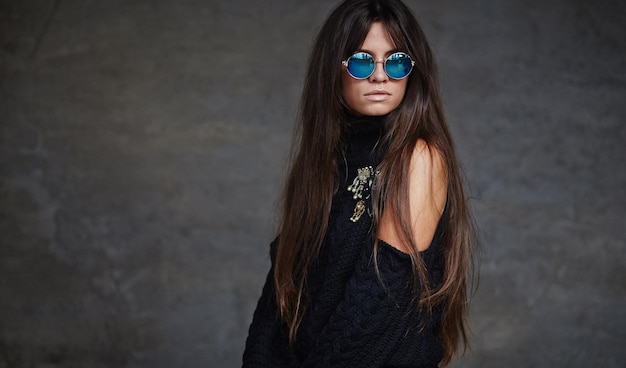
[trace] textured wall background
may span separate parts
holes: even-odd
[[[308,50],[314,33],[335,1],[63,0],[0,0],[1,77],[0,82],[0,367],[238,367],[247,329],[268,267],[267,246],[273,235],[275,202],[279,192]],[[626,244],[624,228],[626,213],[626,6],[620,1],[407,1],[423,23],[440,64],[443,91],[450,122],[467,174],[482,238],[481,283],[472,305],[473,349],[456,367],[622,367],[626,365]]]

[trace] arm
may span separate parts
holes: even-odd
[[[427,249],[432,241],[437,225],[445,207],[447,195],[447,176],[445,163],[439,151],[428,146],[426,142],[420,139],[414,149],[411,160],[409,174],[409,198],[411,226],[413,238],[419,252]],[[410,246],[404,242],[398,231],[397,220],[391,211],[384,211],[378,227],[377,237],[404,253],[410,253]]]
[[[253,320],[250,326],[243,357],[243,367],[248,368],[283,367],[295,367],[299,364],[295,361],[295,357],[287,348],[286,336],[281,332],[281,322],[279,318],[276,304],[273,277],[274,268],[272,256],[272,266],[267,275],[262,293],[253,316]],[[274,253],[276,239],[271,245],[272,254]]]

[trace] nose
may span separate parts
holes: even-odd
[[[375,60],[375,67],[374,71],[370,77],[368,78],[372,82],[384,82],[388,81],[388,77],[389,78],[384,69],[384,59],[378,59],[380,60]]]

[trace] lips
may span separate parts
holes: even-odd
[[[369,92],[365,94],[365,96],[380,95],[390,95],[392,94],[384,90],[375,90],[370,92]]]
[[[365,93],[364,96],[367,100],[374,102],[382,102],[387,100],[391,97],[391,93],[388,92],[384,90],[376,90]]]

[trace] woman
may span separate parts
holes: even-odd
[[[271,245],[272,265],[251,325],[244,355],[244,367],[407,367],[434,367],[447,365],[459,346],[467,344],[467,307],[466,280],[471,262],[472,228],[457,162],[443,112],[435,66],[423,32],[408,8],[398,0],[346,0],[334,9],[318,34],[310,58],[300,108],[298,137],[283,197],[283,211],[277,239]]]

